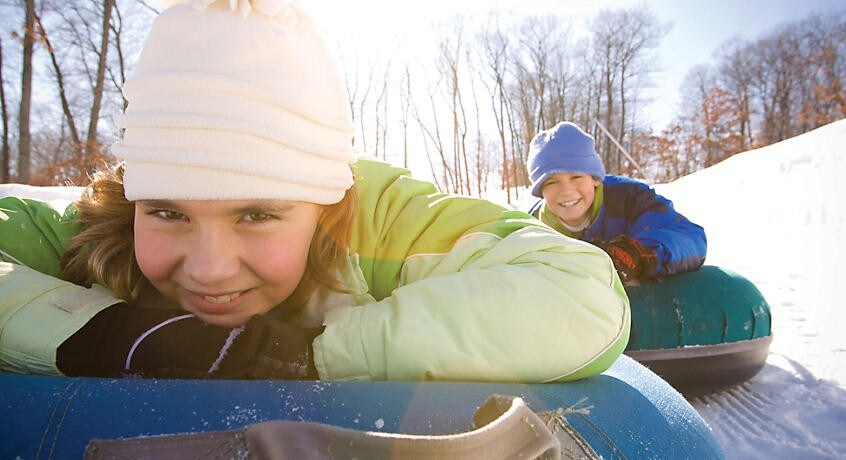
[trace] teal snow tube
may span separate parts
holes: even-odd
[[[648,281],[626,288],[631,303],[632,319],[631,337],[625,353],[653,370],[686,396],[692,397],[732,386],[753,377],[765,364],[772,338],[770,306],[752,282],[735,272],[718,267],[706,265],[695,271]]]

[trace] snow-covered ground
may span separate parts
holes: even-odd
[[[846,119],[768,147],[739,154],[717,165],[655,188],[673,201],[679,211],[706,228],[710,247],[706,263],[732,269],[755,282],[772,308],[774,338],[768,363],[756,377],[734,389],[694,400],[692,404],[708,422],[730,458],[744,459],[757,458],[846,458],[846,304],[838,288],[846,286]],[[68,190],[60,188],[34,189],[25,186],[1,185],[0,195],[33,196],[55,201],[59,210],[67,203]],[[520,200],[529,198],[524,191]]]
[[[774,145],[736,155],[719,164],[669,183],[656,186],[657,191],[671,199],[679,211],[706,228],[709,250],[706,263],[726,267],[746,276],[758,286],[771,306],[774,337],[766,366],[755,378],[732,390],[691,401],[708,422],[730,458],[846,458],[846,302],[840,289],[846,287],[846,119]]]

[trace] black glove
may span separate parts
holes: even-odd
[[[610,257],[621,279],[625,283],[629,283],[646,278],[651,277],[654,273],[658,265],[657,255],[652,249],[645,246],[639,241],[626,235],[622,235],[615,238],[610,241],[598,244]]]
[[[324,328],[307,329],[263,316],[254,316],[247,324],[237,328],[230,328],[207,325],[192,315],[180,310],[158,310],[133,308],[125,304],[118,304],[101,311],[57,349],[57,366],[65,375],[103,376],[107,377],[133,375],[161,378],[300,379],[314,379],[318,378],[312,357],[312,341]]]

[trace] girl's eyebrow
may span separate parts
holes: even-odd
[[[295,208],[294,204],[290,202],[280,201],[269,201],[267,202],[263,202],[251,203],[245,206],[233,209],[233,214],[284,214]]]
[[[154,200],[140,200],[136,203],[146,207],[155,208],[162,208],[180,211],[180,207],[174,202],[169,200],[153,199]]]

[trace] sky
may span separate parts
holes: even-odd
[[[667,124],[674,116],[679,99],[678,90],[687,72],[696,65],[710,62],[714,52],[727,40],[734,38],[753,40],[780,24],[803,18],[812,13],[846,8],[842,0],[632,0],[434,0],[423,2],[412,2],[388,0],[361,0],[354,2],[343,2],[336,0],[309,0],[300,2],[310,7],[329,34],[383,52],[397,43],[397,36],[403,37],[414,50],[435,46],[429,39],[428,25],[435,21],[442,21],[456,14],[480,17],[492,9],[518,14],[565,14],[573,20],[574,28],[584,27],[589,19],[602,9],[630,8],[644,4],[664,23],[672,23],[672,28],[657,51],[660,70],[655,76],[657,86],[652,94],[656,99],[654,106],[646,115],[651,125],[659,129]]]

